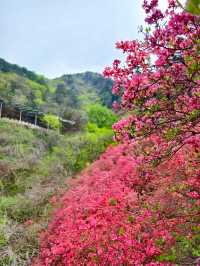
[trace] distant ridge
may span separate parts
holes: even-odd
[[[45,84],[45,80],[44,76],[40,75],[38,75],[32,71],[28,70],[27,68],[18,66],[17,64],[13,64],[9,63],[3,59],[1,57],[0,60],[0,71],[3,72],[12,72],[24,77],[28,78],[29,79],[37,82],[41,84]]]

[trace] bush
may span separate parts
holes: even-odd
[[[195,183],[190,183],[191,178],[188,174],[188,169],[193,153],[187,149],[176,155],[173,161],[167,161],[158,168],[152,168],[149,174],[145,175],[146,168],[142,163],[141,153],[143,146],[152,144],[149,142],[144,143],[119,145],[113,148],[109,148],[95,163],[84,172],[73,188],[67,191],[61,200],[61,206],[55,215],[46,232],[42,234],[41,241],[40,264],[57,265],[57,262],[64,265],[116,265],[195,265],[194,262],[199,255],[199,198],[193,199],[187,196],[187,192],[194,190]],[[79,161],[83,159],[85,154],[80,153]]]
[[[90,133],[94,133],[98,132],[99,129],[97,125],[93,123],[89,122],[86,126],[86,131]]]
[[[112,130],[106,129],[99,129],[92,133],[86,133],[78,134],[72,137],[66,136],[64,137],[63,142],[59,146],[55,146],[52,153],[55,158],[55,163],[57,160],[57,166],[61,160],[66,171],[70,175],[84,168],[85,165],[95,160],[106,148],[112,141],[113,134]],[[56,167],[54,164],[54,168]]]
[[[117,121],[117,117],[116,116],[111,110],[106,107],[99,104],[92,104],[94,105],[89,105],[87,108],[87,112],[89,120],[89,122],[97,125],[97,127],[101,128],[105,127],[106,128],[111,128],[113,124]]]
[[[59,129],[60,127],[60,122],[58,117],[57,116],[48,114],[49,115],[44,115],[44,118],[43,116],[42,120],[47,126],[48,127],[52,129]]]

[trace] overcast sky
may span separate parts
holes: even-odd
[[[59,76],[65,73],[72,73],[81,72],[89,70],[91,71],[102,72],[105,66],[111,64],[114,58],[118,57],[119,55],[115,48],[115,42],[118,40],[133,39],[138,37],[138,26],[142,24],[144,19],[144,14],[141,7],[143,0],[0,0],[0,34],[1,38],[0,45],[0,56],[10,62],[19,64],[44,75],[48,77],[54,77]],[[160,0],[163,6],[167,0]]]

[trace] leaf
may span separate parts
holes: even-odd
[[[125,232],[125,229],[122,227],[120,227],[118,233],[120,236],[123,236]]]
[[[112,206],[116,206],[117,204],[117,200],[113,198],[110,198],[109,201],[109,205]]]
[[[191,13],[196,15],[200,15],[200,0],[188,0],[186,6],[186,10]]]

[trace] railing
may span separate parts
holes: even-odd
[[[24,126],[31,129],[36,129],[47,132],[47,131],[51,130],[50,129],[42,127],[39,126],[31,123],[14,119],[3,117],[2,118],[1,116],[0,121],[4,121],[6,122],[15,124]]]
[[[18,113],[19,115],[18,120],[16,117],[14,118],[8,115],[6,117],[5,113],[3,117],[3,110],[5,107],[5,103],[1,98],[0,100],[0,119],[2,119],[9,122],[14,123],[20,124],[28,127],[29,128],[43,129],[47,131],[48,129],[49,131],[49,125],[43,125],[43,124],[40,120],[40,125],[37,123],[39,122],[38,120],[40,116],[44,116],[46,114],[37,110],[33,110],[31,112],[29,107],[28,107],[16,105],[15,106],[13,105],[6,107],[12,110],[13,108],[13,112]],[[75,122],[73,121],[64,119],[60,117],[58,117],[59,120],[62,125],[66,124],[70,124],[71,126],[75,125]],[[25,115],[27,119],[28,116],[29,117],[28,121],[24,121],[23,119],[23,115]],[[62,128],[59,128],[59,132],[61,129]],[[31,113],[31,117],[30,115]]]

